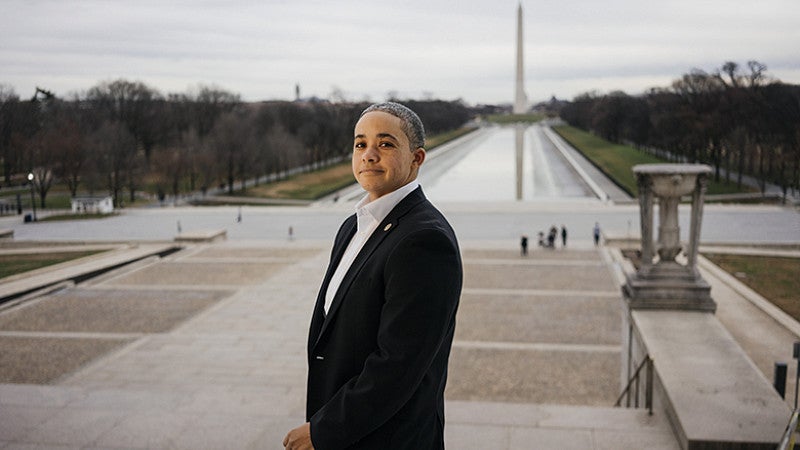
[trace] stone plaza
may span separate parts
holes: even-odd
[[[285,432],[304,419],[305,341],[311,308],[329,254],[329,244],[321,239],[276,240],[231,239],[210,243],[181,244],[181,251],[165,254],[177,244],[167,241],[107,245],[110,251],[22,276],[2,284],[4,298],[12,288],[27,291],[26,280],[64,279],[130,258],[137,261],[77,284],[65,284],[0,313],[1,376],[0,395],[0,448],[278,448]],[[663,411],[648,415],[645,409],[612,408],[621,387],[623,269],[612,246],[594,247],[588,239],[575,238],[566,249],[533,249],[527,257],[520,256],[516,240],[462,239],[465,279],[447,391],[447,444],[455,449],[502,448],[681,448]],[[791,347],[799,330],[784,327],[749,297],[753,294],[701,258],[701,268],[718,306],[717,315],[768,379],[775,361],[791,361]],[[21,251],[36,244],[17,240],[2,251]],[[74,243],[50,244],[43,251],[84,247]]]

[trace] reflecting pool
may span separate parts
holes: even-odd
[[[467,139],[448,149],[442,149],[440,154],[432,153],[421,170],[419,178],[428,197],[435,201],[528,201],[546,199],[594,197],[591,190],[543,131],[543,126],[535,124],[487,127],[476,132]]]

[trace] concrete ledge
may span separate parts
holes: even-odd
[[[4,229],[0,228],[0,239],[13,238],[14,234],[14,230],[12,229]]]
[[[312,203],[310,200],[287,199],[273,199],[254,197],[224,196],[226,195],[209,195],[204,197],[190,200],[189,203],[195,205],[224,205],[243,206],[256,205],[279,206],[306,206]]]
[[[631,312],[630,317],[641,351],[649,354],[653,360],[661,395],[661,405],[665,408],[682,448],[691,450],[724,448],[747,449],[773,449],[777,445],[788,422],[791,412],[786,404],[713,314],[687,311],[653,311],[637,310]]]
[[[218,229],[216,230],[195,230],[181,233],[174,238],[175,242],[187,242],[196,243],[213,242],[219,240],[225,240],[227,237],[227,233],[225,229]]]
[[[174,244],[160,244],[158,245],[142,245],[119,249],[88,257],[80,261],[70,261],[11,277],[7,278],[0,285],[0,303],[4,303],[46,288],[70,281],[78,283],[98,275],[151,256],[169,254],[180,248]]]

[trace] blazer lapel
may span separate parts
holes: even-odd
[[[321,333],[321,329],[325,320],[324,306],[326,293],[332,277],[349,243],[356,231],[356,217],[352,214],[343,224],[332,249],[331,259],[322,283],[313,312],[309,336],[309,343],[316,343]]]
[[[357,277],[363,266],[388,235],[400,226],[401,219],[413,206],[426,199],[421,188],[417,188],[404,198],[384,219],[375,230],[356,257],[345,275],[326,315],[315,344],[319,342],[338,311],[348,290]],[[330,274],[326,275],[325,289],[330,278],[338,265],[338,259],[335,267],[329,270]],[[338,258],[341,259],[341,253]]]
[[[357,221],[355,215],[351,215],[346,220],[342,227],[339,237],[334,244],[331,260],[324,279],[325,288],[328,284],[344,254],[350,241],[357,231]]]

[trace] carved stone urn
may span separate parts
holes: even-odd
[[[639,192],[641,233],[641,263],[636,273],[628,276],[623,291],[631,309],[670,309],[715,311],[716,305],[710,295],[710,287],[698,272],[696,264],[702,218],[703,203],[710,167],[706,165],[684,164],[646,164],[634,166]],[[678,215],[678,207],[681,197],[691,195],[691,218],[688,244],[685,249],[681,243]],[[657,243],[653,239],[653,212],[655,199],[658,199],[659,213]],[[682,253],[685,258],[685,264],[676,260]]]

